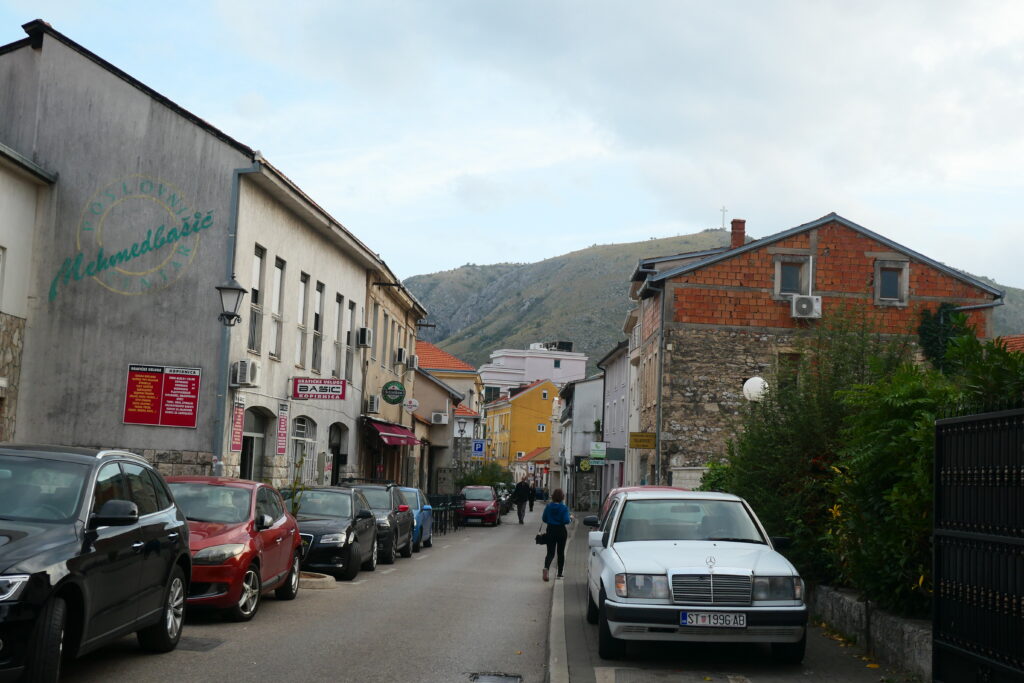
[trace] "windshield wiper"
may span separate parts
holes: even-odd
[[[738,542],[745,543],[760,544],[764,544],[764,542],[760,540],[746,538],[724,537],[710,537],[704,540],[713,541]]]

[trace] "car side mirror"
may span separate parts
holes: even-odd
[[[604,536],[602,532],[596,531],[592,531],[588,533],[588,547],[593,548],[604,547]]]
[[[266,514],[262,514],[257,516],[256,521],[256,530],[262,530],[269,529],[273,524],[273,519],[270,515]]]
[[[410,509],[408,505],[406,504],[402,504],[398,506],[398,512],[406,512]]]
[[[771,540],[772,546],[777,550],[781,550],[786,549],[792,546],[792,542],[791,538],[787,537],[772,537]]]
[[[431,505],[429,504],[425,504],[422,508],[423,510],[430,511],[433,509]]]
[[[582,521],[585,526],[594,527],[598,527],[600,523],[599,518],[595,515],[589,515],[584,517]]]
[[[126,526],[138,523],[139,513],[137,504],[131,501],[118,499],[105,501],[98,512],[93,513],[90,520],[90,528],[96,528],[102,526]]]
[[[374,514],[370,510],[366,509],[360,509],[356,517],[358,519],[374,519]]]

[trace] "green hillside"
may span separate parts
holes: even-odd
[[[532,342],[563,340],[573,341],[576,351],[588,354],[591,368],[624,337],[621,328],[630,305],[627,281],[640,259],[727,246],[730,233],[720,229],[711,229],[692,235],[612,245],[598,245],[532,264],[465,265],[453,270],[411,277],[404,283],[430,312],[427,322],[435,326],[422,328],[421,336],[477,367],[489,361],[491,351],[501,348],[525,348]],[[982,278],[1006,292],[1006,304],[994,310],[994,331],[995,335],[1024,333],[1024,290],[1006,287]]]

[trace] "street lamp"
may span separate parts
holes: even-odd
[[[220,295],[222,310],[218,317],[221,322],[226,326],[230,327],[241,321],[242,318],[238,312],[241,306],[243,298],[249,292],[239,284],[232,275],[231,280],[227,283],[219,285],[215,287]]]
[[[457,422],[460,437],[464,436],[467,423],[467,420],[463,419],[459,419]]]

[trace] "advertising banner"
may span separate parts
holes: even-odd
[[[244,421],[245,406],[244,401],[241,397],[236,397],[233,407],[230,452],[241,452],[243,443]]]
[[[289,407],[288,403],[279,403],[277,445],[276,454],[282,456],[287,454],[288,419]]]
[[[151,365],[131,364],[128,368],[123,417],[124,424],[196,428],[201,377],[201,369]]]
[[[292,399],[324,399],[341,400],[345,398],[346,392],[346,381],[342,379],[326,378],[292,378]]]

